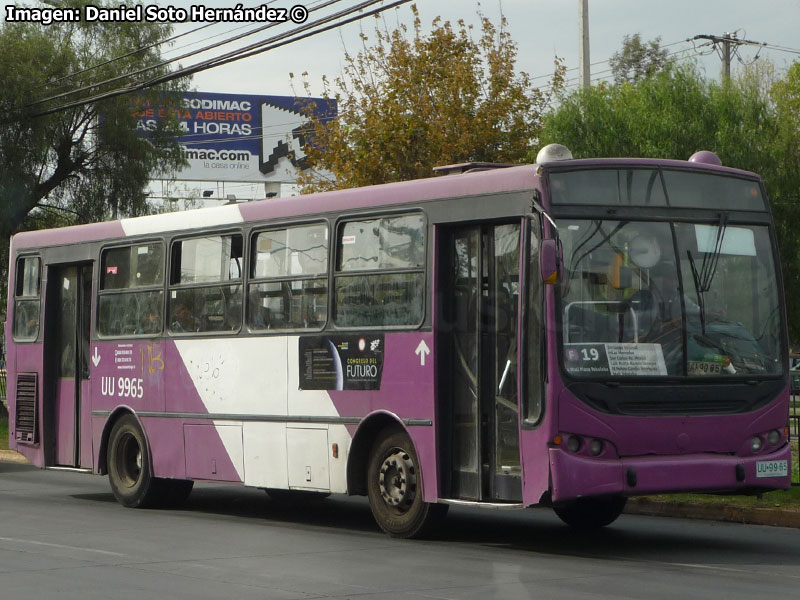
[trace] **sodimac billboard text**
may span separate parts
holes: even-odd
[[[181,95],[180,103],[167,106],[155,106],[142,97],[137,98],[133,113],[136,120],[136,129],[144,135],[155,128],[159,121],[170,116],[177,119],[183,133],[178,142],[190,166],[170,177],[181,180],[291,183],[295,181],[297,171],[304,168],[304,135],[302,127],[306,119],[304,115],[311,106],[318,117],[328,119],[336,116],[336,102],[318,98],[305,98],[196,92],[187,92]]]

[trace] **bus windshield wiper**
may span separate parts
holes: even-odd
[[[701,330],[705,335],[705,309],[704,294],[710,290],[717,267],[727,226],[728,217],[728,213],[721,213],[717,227],[717,234],[712,252],[705,252],[703,258],[699,273],[695,261],[690,250],[687,249],[687,254],[692,274],[693,281],[697,295],[700,314],[701,326]]]

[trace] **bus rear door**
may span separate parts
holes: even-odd
[[[64,264],[49,266],[46,292],[45,319],[45,353],[43,409],[45,440],[44,439],[46,466],[81,467],[91,467],[91,444],[89,410],[89,366],[92,283],[92,264]]]

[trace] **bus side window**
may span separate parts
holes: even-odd
[[[30,257],[22,257],[17,260],[14,300],[14,325],[13,334],[16,341],[33,341],[37,339],[39,330],[41,277],[41,261],[39,257]]]
[[[97,331],[100,336],[115,336],[156,335],[160,333],[163,320],[163,297],[164,247],[161,241],[105,248],[101,254],[101,266],[97,308]]]
[[[235,332],[241,328],[242,300],[241,269],[243,254],[243,237],[238,234],[210,235],[175,241],[172,247],[169,304],[169,329],[172,333],[219,332]]]
[[[337,325],[347,327],[419,326],[424,318],[425,246],[425,217],[419,212],[405,215],[395,215],[366,220],[351,221],[340,224],[337,234],[337,249],[335,281],[335,321]]]
[[[256,233],[251,244],[252,252],[250,267],[251,281],[248,292],[248,325],[253,330],[278,330],[321,329],[327,321],[327,301],[328,227],[326,223],[314,223]]]

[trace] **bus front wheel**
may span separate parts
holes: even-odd
[[[130,508],[142,508],[157,503],[162,497],[160,482],[153,476],[145,436],[137,420],[133,415],[128,414],[121,417],[114,425],[110,434],[108,450],[108,471],[110,486],[115,497],[120,504]]]
[[[447,505],[423,502],[418,459],[412,442],[405,432],[394,429],[389,429],[379,436],[373,447],[367,470],[367,488],[370,507],[376,521],[383,531],[394,537],[407,538],[420,537],[428,533],[432,527],[446,513]]]
[[[581,498],[561,504],[554,505],[553,509],[561,520],[572,528],[583,530],[596,529],[610,524],[616,520],[623,511],[627,498],[620,496],[605,496],[607,497]]]

